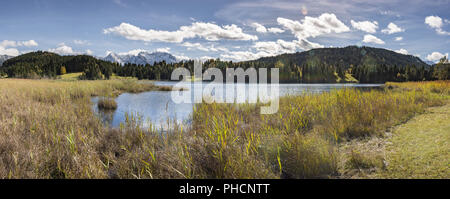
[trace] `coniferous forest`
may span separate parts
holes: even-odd
[[[450,65],[447,59],[443,59],[437,64],[430,66],[415,56],[401,54],[385,49],[366,47],[349,46],[344,48],[329,48],[313,49],[308,51],[261,58],[257,60],[240,62],[224,61],[217,59],[206,60],[203,64],[203,70],[210,68],[218,68],[224,73],[227,68],[280,68],[280,82],[285,83],[344,83],[348,82],[371,83],[383,83],[389,81],[399,82],[406,81],[441,80],[450,79]],[[127,63],[123,65],[106,61],[87,55],[62,56],[48,52],[38,51],[21,55],[5,61],[0,69],[2,76],[21,78],[55,78],[60,74],[82,72],[80,79],[94,80],[99,79],[109,79],[113,73],[122,76],[153,80],[169,80],[173,70],[179,67],[184,67],[193,72],[194,60],[188,60],[169,64],[164,61],[152,64],[140,65]]]

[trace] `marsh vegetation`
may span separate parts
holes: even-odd
[[[448,102],[450,91],[450,81],[407,83],[388,83],[383,89],[366,91],[354,89],[341,89],[319,94],[306,94],[299,96],[288,96],[280,98],[280,111],[275,115],[260,115],[258,107],[262,104],[201,104],[195,107],[192,117],[193,123],[189,126],[173,123],[169,132],[161,133],[152,128],[142,128],[140,116],[131,114],[119,128],[109,129],[92,112],[91,96],[113,97],[125,92],[139,92],[161,89],[153,84],[143,84],[133,80],[71,81],[51,80],[0,79],[0,178],[7,178],[339,178],[342,173],[340,166],[341,155],[340,144],[368,137],[383,137],[386,129],[406,121],[415,115],[424,112],[428,107],[443,105]],[[366,160],[364,155],[356,151],[347,165],[351,167],[371,167],[380,164],[378,160]]]

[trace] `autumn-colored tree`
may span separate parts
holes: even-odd
[[[61,66],[60,70],[60,74],[63,75],[67,73],[66,71],[66,67],[65,66]]]

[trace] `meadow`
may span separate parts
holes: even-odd
[[[141,92],[155,90],[169,90],[169,88],[156,86],[150,83],[144,84],[135,80],[107,80],[85,81],[4,79],[0,79],[0,178],[342,178],[344,170],[367,167],[381,169],[385,168],[383,160],[362,155],[354,150],[342,151],[340,145],[370,137],[383,137],[387,129],[404,122],[416,115],[423,113],[429,107],[445,105],[449,101],[450,91],[450,81],[391,83],[387,83],[383,88],[366,91],[354,89],[343,89],[320,94],[306,94],[299,96],[289,96],[280,98],[280,111],[275,115],[259,115],[259,108],[262,104],[244,104],[240,105],[226,104],[201,104],[195,107],[192,126],[185,126],[168,121],[173,128],[168,133],[160,133],[152,128],[146,129],[141,128],[142,119],[137,115],[128,115],[126,122],[116,129],[107,128],[92,112],[91,96],[100,96],[110,99],[124,92]]]

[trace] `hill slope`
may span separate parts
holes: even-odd
[[[343,82],[350,80],[350,76],[362,82],[381,82],[390,81],[421,80],[428,75],[430,66],[415,56],[401,54],[388,50],[379,48],[365,47],[350,46],[343,48],[327,48],[313,49],[308,51],[291,54],[285,54],[272,57],[266,57],[253,61],[249,61],[250,64],[261,66],[272,66],[280,68],[280,80],[292,82]]]
[[[62,56],[54,53],[41,51],[37,51],[28,53],[6,60],[1,69],[10,77],[28,78],[49,77],[54,77],[61,74],[62,67],[65,67],[65,73],[83,72],[94,71],[102,74],[109,75],[120,66],[113,63],[97,59],[91,56],[85,55]]]

